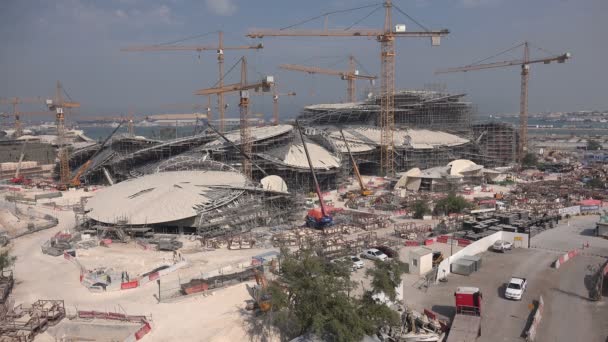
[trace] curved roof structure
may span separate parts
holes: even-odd
[[[448,163],[449,166],[451,166],[450,171],[450,175],[458,176],[462,175],[463,172],[469,172],[479,170],[483,168],[483,166],[477,164],[469,160],[463,159],[458,159],[460,160],[455,160]]]
[[[396,129],[393,134],[395,146],[399,148],[430,149],[443,146],[457,146],[469,143],[469,140],[460,137],[449,133],[424,129]],[[352,152],[363,152],[372,150],[381,144],[381,132],[380,128],[373,126],[360,126],[356,127],[350,127],[343,129],[344,134],[347,141]],[[345,144],[339,131],[336,130],[329,133],[330,137],[341,152],[347,153]]]
[[[110,224],[123,220],[132,225],[155,224],[180,220],[190,218],[207,209],[218,207],[230,202],[240,195],[242,191],[223,188],[213,188],[219,186],[245,187],[247,182],[245,176],[239,172],[221,171],[171,171],[152,174],[122,182],[98,191],[86,204],[86,210],[90,210],[89,217],[97,221]]]
[[[254,141],[266,139],[284,134],[289,132],[293,130],[293,125],[281,125],[272,126],[254,127],[251,128],[251,136]],[[207,149],[220,148],[229,145],[224,139],[220,137],[204,145],[204,148]],[[224,134],[230,141],[236,145],[241,144],[240,137],[240,130],[235,130]]]
[[[276,175],[271,175],[261,179],[260,182],[265,190],[268,190],[282,192],[288,193],[288,189],[286,184],[284,180],[280,177]]]
[[[266,152],[257,154],[262,158],[295,168],[305,169],[309,169],[309,165],[307,159],[304,148],[302,143],[292,142],[292,143]],[[311,156],[312,166],[316,169],[328,170],[340,167],[340,158],[323,147],[313,142],[307,140],[306,145]]]

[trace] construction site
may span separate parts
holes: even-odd
[[[373,29],[327,29],[327,12],[323,30],[299,29],[298,24],[280,29],[250,29],[245,36],[253,41],[250,45],[228,45],[221,30],[213,45],[158,44],[117,47],[122,52],[184,51],[216,54],[218,71],[209,87],[193,91],[208,101],[193,113],[140,116],[130,114],[106,119],[115,122],[110,133],[95,141],[70,123],[72,113],[82,107],[58,80],[53,96],[0,98],[0,104],[10,108],[0,142],[0,341],[208,341],[249,340],[338,341],[340,336],[320,333],[334,318],[326,316],[320,331],[301,329],[295,337],[268,323],[280,310],[270,287],[292,295],[284,274],[295,266],[281,264],[290,257],[300,260],[309,254],[322,261],[324,269],[347,263],[348,300],[362,301],[373,294],[373,305],[386,305],[398,320],[395,324],[373,322],[373,333],[366,331],[365,341],[436,342],[516,340],[537,341],[602,341],[608,334],[605,323],[608,306],[601,306],[608,295],[608,242],[604,225],[608,220],[608,168],[605,163],[592,162],[576,149],[536,153],[537,144],[528,145],[528,83],[530,65],[566,63],[571,57],[569,53],[532,58],[528,41],[505,51],[523,51],[523,59],[434,70],[438,74],[510,67],[521,75],[520,122],[517,126],[498,121],[477,120],[476,106],[463,91],[398,89],[395,80],[396,41],[406,38],[426,38],[434,48],[451,32],[446,29],[412,31],[392,19],[405,12],[390,0],[362,9],[384,12],[384,26]],[[277,69],[338,78],[346,82],[345,101],[305,105],[290,117],[279,110],[279,98],[296,96],[295,92],[280,92],[276,75],[261,75],[246,52],[270,49],[261,42],[277,37],[335,39],[364,38],[379,42],[379,76],[366,71],[352,54],[345,69],[294,64],[276,65]],[[384,262],[400,266],[393,300],[389,293],[373,290],[377,283],[373,276]],[[137,134],[139,126],[154,121],[174,122],[175,130],[162,139]],[[272,101],[272,120],[268,123],[252,113],[252,102],[260,100],[262,94]],[[508,300],[511,276],[521,280],[519,301]],[[30,125],[22,116],[52,116],[54,124]],[[238,119],[229,118],[228,96],[238,98]],[[178,135],[179,120],[195,126],[191,134]],[[244,54],[226,71],[224,54]],[[369,82],[364,99],[358,100],[357,83]],[[21,112],[20,106],[42,105],[44,112]],[[228,83],[229,72],[240,69],[239,82]],[[564,319],[580,323],[581,332],[562,324]]]

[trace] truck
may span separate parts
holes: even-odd
[[[471,342],[476,341],[481,334],[481,316],[482,294],[479,288],[475,287],[458,287],[454,293],[456,312],[455,316],[451,324],[446,342]]]
[[[505,289],[505,299],[522,300],[523,294],[527,287],[527,282],[526,278],[516,277],[512,277],[507,285]]]

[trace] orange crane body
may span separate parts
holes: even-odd
[[[520,141],[518,148],[518,153],[517,158],[520,163],[527,152],[528,130],[528,92],[529,70],[530,64],[535,64],[539,63],[548,64],[552,62],[562,63],[571,58],[571,54],[569,53],[543,58],[529,59],[529,51],[528,42],[524,42],[524,59],[482,64],[476,64],[460,67],[440,69],[436,70],[434,74],[440,74],[458,72],[463,72],[488,69],[515,66],[521,66],[520,111],[520,125],[519,129]]]
[[[383,29],[361,29],[331,30],[327,29],[319,30],[280,30],[258,29],[250,30],[247,36],[252,38],[275,37],[287,36],[296,37],[376,37],[377,41],[381,43],[381,63],[382,67],[380,100],[381,104],[380,118],[381,134],[381,170],[383,174],[392,176],[395,172],[394,163],[394,145],[393,136],[394,126],[395,58],[396,54],[394,44],[395,38],[431,38],[431,44],[435,46],[440,45],[440,38],[450,33],[448,29],[420,31],[406,31],[404,27],[392,27],[392,0],[384,0],[385,16]]]

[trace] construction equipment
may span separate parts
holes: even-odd
[[[64,145],[65,143],[65,122],[64,109],[75,108],[79,108],[81,103],[75,102],[63,101],[63,88],[60,82],[57,80],[55,99],[47,99],[46,103],[49,109],[56,112],[57,138],[57,144],[59,149],[60,173],[60,186],[63,190],[67,185],[70,179],[69,156],[68,147]]]
[[[8,99],[0,99],[0,104],[5,105],[13,105],[14,127],[15,131],[13,135],[14,138],[17,138],[22,135],[22,129],[20,117],[25,114],[40,114],[38,113],[20,113],[18,110],[18,104],[33,104],[40,103],[42,104],[46,101],[40,97],[23,98],[17,97]]]
[[[482,294],[479,288],[473,287],[458,287],[454,293],[456,310],[456,314],[451,324],[447,340],[447,342],[475,342],[481,334],[481,316]]]
[[[335,70],[291,64],[283,64],[278,67],[287,70],[305,72],[311,74],[321,74],[338,76],[347,81],[347,102],[356,102],[356,89],[355,80],[363,79],[372,82],[378,77],[376,76],[360,75],[358,70],[356,70],[355,58],[351,55],[349,58],[349,70],[345,71]]]
[[[333,218],[328,212],[326,208],[316,175],[307,146],[302,131],[302,129],[297,119],[296,121],[296,126],[300,136],[315,185],[315,190],[319,200],[320,204],[320,208],[314,208],[308,211],[306,218],[306,225],[309,227],[320,229],[331,226],[334,224]]]
[[[353,170],[358,181],[360,186],[360,194],[363,196],[369,196],[373,194],[373,192],[367,188],[365,186],[362,179],[359,171],[358,166],[352,154],[348,143],[346,139],[342,130],[343,129],[340,129],[340,133],[342,137],[346,147],[351,160],[353,166]]]
[[[286,96],[296,96],[296,92],[279,93],[278,91],[278,87],[276,81],[275,82],[272,87],[273,105],[273,125],[278,125],[279,123],[279,97]],[[266,94],[264,93],[258,93],[261,94]]]
[[[75,187],[80,187],[81,183],[80,179],[82,176],[88,169],[97,155],[103,151],[103,149],[107,143],[112,137],[119,129],[125,121],[120,121],[117,127],[115,127],[113,131],[106,138],[102,143],[97,151],[80,167],[70,182],[70,186]]]
[[[196,95],[201,95],[220,94],[239,91],[240,99],[239,105],[240,109],[240,128],[242,151],[247,156],[251,155],[252,148],[251,131],[249,123],[249,90],[260,90],[265,92],[269,92],[274,82],[274,76],[267,76],[261,81],[254,83],[247,83],[247,64],[246,57],[243,56],[240,61],[241,63],[241,82],[239,83],[226,85],[215,88],[202,89],[195,92]],[[242,161],[242,171],[248,179],[252,179],[252,166],[249,158],[244,157]]]
[[[20,155],[18,163],[16,169],[15,173],[14,178],[11,179],[10,182],[16,184],[20,184],[24,183],[25,179],[23,176],[20,176],[21,165],[25,155],[25,148],[27,144],[28,140],[26,139],[23,144],[22,146]]]
[[[571,58],[571,53],[566,53],[544,58],[530,59],[529,54],[529,42],[525,42],[491,57],[493,58],[517,48],[523,46],[524,50],[523,55],[523,59],[482,64],[476,63],[462,67],[449,68],[436,70],[435,74],[451,73],[456,72],[463,72],[495,68],[500,68],[514,66],[521,66],[521,83],[520,106],[520,143],[518,149],[518,159],[520,163],[527,152],[528,134],[528,85],[530,64],[540,63],[549,64],[555,61],[559,63],[564,63],[567,59]],[[489,59],[487,58],[481,61]]]
[[[216,84],[219,88],[224,88],[224,51],[229,50],[239,50],[254,49],[258,50],[263,48],[262,44],[247,46],[224,46],[222,31],[218,31],[218,46],[188,45],[181,45],[183,46],[166,44],[138,46],[134,46],[121,49],[121,51],[132,52],[139,52],[144,51],[148,52],[153,51],[194,51],[198,52],[207,51],[216,51],[217,55],[219,70],[219,78]],[[224,93],[217,93],[219,115],[220,131],[225,133],[224,124],[225,112]],[[209,114],[208,119],[212,118]]]
[[[430,37],[433,46],[440,45],[440,38],[449,34],[449,30],[445,29],[432,31],[423,27],[424,31],[407,31],[405,25],[392,25],[392,10],[394,6],[400,13],[405,14],[399,7],[393,4],[392,0],[386,0],[380,5],[376,4],[363,6],[350,10],[333,11],[342,13],[365,8],[374,8],[368,17],[383,6],[385,11],[384,25],[383,29],[347,29],[329,30],[325,27],[321,30],[293,30],[289,29],[299,24],[278,30],[250,30],[247,36],[253,38],[286,36],[297,37],[361,37],[365,38],[374,37],[381,43],[381,67],[382,65],[380,98],[381,106],[380,126],[381,130],[381,169],[384,175],[394,175],[394,148],[393,133],[395,125],[394,116],[395,68],[395,58],[396,54],[394,42],[396,38],[402,38],[406,37],[415,38]],[[305,23],[324,16],[326,22],[330,12],[301,22]]]

